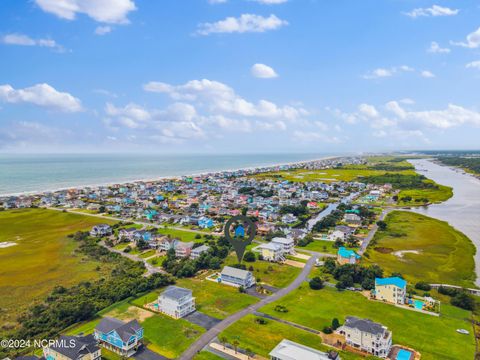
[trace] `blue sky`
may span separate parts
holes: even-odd
[[[480,130],[480,5],[477,1],[370,0],[92,0],[3,0],[0,16],[0,152],[128,152],[206,153],[273,152],[360,152],[411,149],[478,149]]]

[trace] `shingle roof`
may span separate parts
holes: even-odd
[[[394,285],[401,288],[405,288],[407,284],[407,282],[403,279],[399,277],[390,277],[388,278],[376,278],[375,281],[375,285]]]
[[[345,327],[354,328],[359,330],[365,332],[376,335],[381,335],[387,330],[383,325],[374,322],[368,319],[362,319],[352,316],[346,317]]]
[[[292,239],[284,238],[280,237],[276,237],[272,239],[271,242],[285,244],[290,244],[294,242],[294,240]]]
[[[100,332],[104,333],[108,333],[115,330],[122,340],[125,342],[129,340],[131,336],[136,334],[136,332],[142,328],[137,320],[133,320],[127,323],[117,319],[108,317],[104,317],[101,321],[96,327],[95,329]]]
[[[83,357],[84,355],[94,353],[99,350],[96,340],[92,334],[87,336],[80,337],[74,336],[60,336],[59,341],[55,344],[50,347],[53,350],[65,356],[70,359],[77,359]]]
[[[168,288],[160,295],[162,296],[170,298],[176,300],[178,300],[186,296],[191,296],[192,292],[190,289],[187,289],[175,286],[171,285],[173,286],[166,287]]]
[[[244,270],[228,266],[225,266],[222,271],[221,274],[224,275],[242,279],[246,279],[248,277],[249,271]]]

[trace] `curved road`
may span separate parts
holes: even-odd
[[[212,341],[222,331],[235,322],[247,315],[252,314],[260,308],[281,298],[299,287],[307,278],[317,258],[317,255],[313,255],[308,261],[300,274],[291,284],[268,297],[263,299],[256,303],[226,318],[205,333],[186,350],[178,359],[181,360],[190,360],[200,351]]]

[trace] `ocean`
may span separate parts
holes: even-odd
[[[335,154],[259,154],[237,155],[153,155],[131,154],[72,154],[56,155],[40,154],[35,155],[15,154],[0,154],[0,196],[49,191],[74,187],[91,186],[126,182],[138,180],[152,180],[164,177],[188,175],[210,172],[255,167],[275,165],[323,158]]]

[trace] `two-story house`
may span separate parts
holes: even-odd
[[[174,286],[170,286],[158,297],[158,307],[159,311],[176,319],[181,318],[187,315],[196,310],[195,303],[195,299],[192,295],[192,290]]]
[[[63,336],[63,335],[58,338],[54,344],[43,349],[43,355],[46,360],[101,360],[101,350],[98,345],[97,341],[93,335],[83,336]]]
[[[136,319],[126,323],[115,318],[105,317],[100,322],[95,328],[94,333],[95,339],[97,339],[101,345],[108,349],[121,355],[122,356],[131,357],[136,351],[140,343],[140,341],[143,337],[143,326],[142,328]]]
[[[387,278],[375,278],[375,288],[373,293],[376,299],[385,301],[390,303],[397,304],[405,304],[406,298],[406,290],[407,282],[403,279],[399,277],[391,277]]]
[[[219,278],[219,282],[225,283],[225,284],[238,287],[242,286],[245,288],[249,288],[255,284],[255,279],[250,271],[248,271],[228,266],[225,266],[222,271]]]

